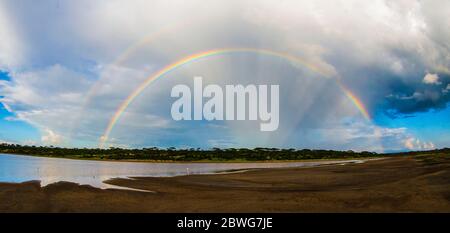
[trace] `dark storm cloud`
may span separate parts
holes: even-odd
[[[447,88],[450,81],[449,76],[437,74],[440,78],[438,84],[428,84],[421,82],[405,85],[400,83],[392,86],[392,93],[385,98],[386,102],[384,106],[384,111],[393,114],[397,113],[400,114],[413,114],[419,112],[425,112],[431,110],[439,110],[445,108],[450,101],[450,94]]]

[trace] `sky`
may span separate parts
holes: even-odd
[[[148,77],[180,59],[209,50],[229,48],[248,48],[256,52],[224,53],[193,61],[171,71],[149,85],[131,102],[112,126],[104,146],[130,148],[153,147],[201,148],[254,147],[303,148],[386,152],[435,149],[450,146],[450,2],[446,0],[381,0],[365,1],[355,0],[319,1],[285,0],[281,1],[259,0],[228,1],[134,0],[44,0],[37,4],[30,0],[3,0],[0,4],[0,142],[69,147],[98,147],[119,107]],[[205,84],[280,85],[280,127],[274,132],[259,132],[259,121],[175,121],[171,118],[170,109],[174,99],[170,97],[171,88],[178,84],[193,85],[193,76],[202,76]],[[283,56],[273,56],[258,52],[262,50],[275,52]],[[296,62],[288,57],[293,57],[303,62]]]

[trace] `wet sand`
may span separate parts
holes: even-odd
[[[40,187],[39,182],[27,182],[18,184],[0,183],[0,212],[450,212],[450,162],[449,155],[427,159],[412,157],[400,157],[369,161],[361,164],[332,165],[310,168],[283,168],[263,169],[227,174],[181,176],[177,177],[150,177],[130,179],[114,179],[106,182],[110,184],[154,192],[142,192],[123,190],[104,190],[88,186],[65,182],[61,182]]]

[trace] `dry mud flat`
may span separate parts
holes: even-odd
[[[310,168],[279,168],[254,170],[238,173],[208,175],[196,175],[173,177],[152,177],[129,179],[110,179],[108,183],[130,188],[153,191],[154,192],[140,192],[124,190],[103,190],[88,186],[65,182],[61,182],[42,187],[36,182],[27,182],[19,184],[0,183],[0,212],[450,212],[450,159],[448,155],[430,156],[388,158],[359,164],[332,165]]]

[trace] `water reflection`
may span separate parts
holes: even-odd
[[[205,174],[237,169],[266,168],[289,167],[305,167],[316,166],[322,164],[338,164],[345,161],[327,161],[305,162],[261,163],[162,163],[128,162],[94,161],[37,157],[17,155],[0,154],[0,182],[22,182],[32,180],[40,180],[42,186],[59,181],[66,181],[89,185],[100,188],[118,188],[102,182],[106,180],[119,177],[122,178],[138,176],[172,176],[192,174]],[[347,160],[344,162],[360,162],[360,160]]]

